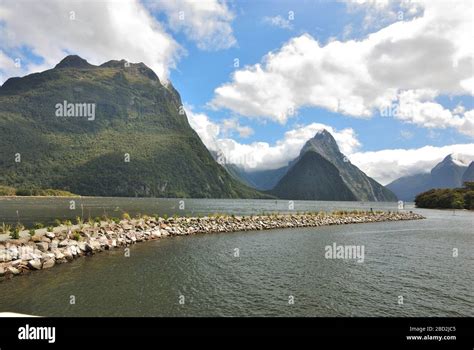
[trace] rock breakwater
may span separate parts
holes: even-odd
[[[55,265],[71,261],[82,256],[89,256],[107,250],[127,247],[139,242],[160,239],[165,237],[197,234],[202,233],[216,233],[275,229],[312,227],[361,223],[424,219],[421,215],[410,212],[336,212],[331,214],[321,213],[291,214],[279,214],[244,216],[236,216],[220,215],[201,217],[179,217],[167,218],[146,216],[136,219],[116,221],[110,220],[78,225],[59,226],[53,229],[42,229],[31,232],[18,239],[10,239],[0,243],[0,275],[2,279],[29,273],[32,271],[51,268]]]

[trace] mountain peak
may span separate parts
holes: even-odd
[[[310,150],[316,151],[324,156],[328,156],[330,154],[329,158],[332,158],[334,156],[339,156],[343,157],[343,155],[339,153],[339,148],[333,136],[325,129],[317,131],[314,137],[308,140],[301,150],[300,155],[301,155]]]
[[[315,135],[315,136],[309,141],[314,140],[325,142],[330,144],[333,146],[338,147],[336,142],[334,138],[330,132],[325,129],[321,129],[323,130],[318,130]]]
[[[333,139],[333,137],[330,132],[329,132],[325,129],[321,129],[323,130],[318,130],[313,138],[314,139],[322,139],[326,138],[329,139]]]
[[[471,157],[468,156],[460,153],[451,153],[453,154],[449,154],[442,162],[449,161],[459,166],[465,166],[463,167],[469,166],[472,160]]]
[[[89,68],[94,67],[94,66],[90,64],[84,59],[77,55],[68,55],[59,62],[55,67],[56,68]]]
[[[155,72],[145,64],[143,62],[137,63],[131,63],[124,59],[119,60],[111,60],[104,63],[98,67],[107,67],[118,68],[129,69],[134,70],[150,79],[155,81],[159,81],[159,79]]]
[[[468,167],[471,162],[473,157],[464,154],[458,153],[452,153],[448,155],[432,169],[433,170],[431,171],[440,169],[446,167],[450,167],[454,166],[459,167]]]
[[[322,130],[318,130],[316,133],[316,135],[332,135],[326,130],[328,129],[321,129]]]

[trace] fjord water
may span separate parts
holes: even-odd
[[[425,220],[346,225],[325,227],[200,235],[168,238],[131,246],[128,258],[121,249],[86,257],[46,270],[0,282],[0,310],[44,316],[474,316],[474,214],[470,212],[413,209],[407,208],[426,216]],[[288,201],[208,200],[185,200],[186,211],[195,213],[217,212],[243,214],[286,210]],[[33,199],[17,199],[13,207],[0,200],[1,220],[20,207],[22,216],[32,221],[52,217],[51,210],[62,211],[63,199]],[[143,213],[147,210],[146,201],[153,201],[155,212],[180,213],[177,200],[122,199],[119,205],[115,199],[89,198],[88,205],[94,204],[97,211],[116,206],[131,213],[135,207]],[[396,203],[322,202],[295,202],[295,211],[373,208],[396,211]],[[364,263],[353,260],[325,259],[325,246],[334,244],[341,245],[364,245]],[[453,257],[453,248],[458,248],[458,257]],[[294,304],[289,304],[289,296],[294,296]],[[180,296],[184,296],[184,305],[179,304]],[[399,296],[403,296],[403,304],[399,304]],[[37,210],[28,213],[28,207]],[[73,295],[76,304],[70,303]],[[237,247],[240,257],[235,257]]]

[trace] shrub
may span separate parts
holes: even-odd
[[[16,195],[16,189],[12,187],[6,186],[0,186],[0,196],[12,196]]]
[[[20,223],[17,223],[14,229],[10,234],[10,237],[13,239],[18,239],[20,236],[20,232],[24,230],[25,226]]]
[[[10,234],[11,230],[11,225],[6,224],[3,222],[1,227],[0,228],[0,232],[4,234]]]

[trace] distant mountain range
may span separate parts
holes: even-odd
[[[461,188],[464,181],[474,181],[474,163],[467,156],[459,154],[450,154],[434,167],[433,167],[429,173],[422,173],[399,178],[390,183],[386,187],[396,194],[399,199],[407,201],[413,201],[416,195],[433,188]]]
[[[284,167],[272,170],[253,172],[246,172],[233,165],[226,167],[233,176],[240,179],[241,181],[280,198],[291,199],[324,200],[347,200],[370,201],[396,201],[397,197],[389,190],[364,173],[354,165],[341,153],[333,136],[326,130],[321,130],[312,139],[308,140],[301,150],[299,156]]]
[[[20,78],[10,78],[0,88],[0,184],[17,188],[50,188],[66,190],[82,195],[109,196],[236,198],[267,198],[268,196],[235,180],[215,161],[194,130],[189,126],[179,94],[170,83],[162,84],[154,72],[142,63],[136,64],[113,60],[96,67],[78,56],[67,56],[52,69]]]

